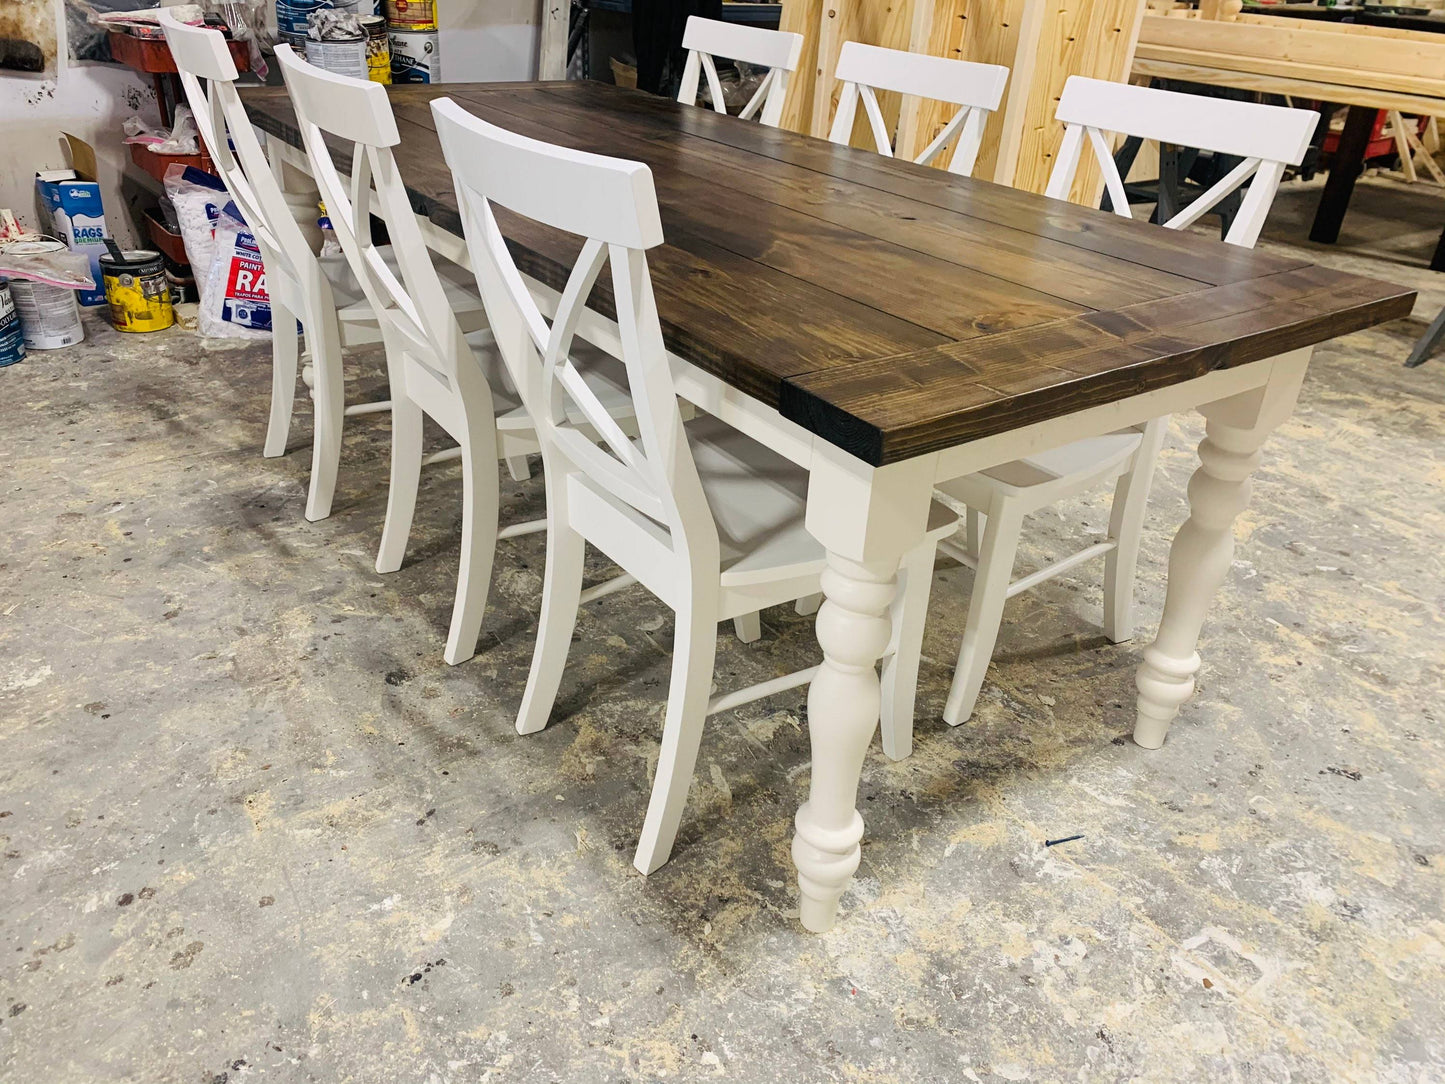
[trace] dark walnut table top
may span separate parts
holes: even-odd
[[[645,162],[653,172],[666,242],[648,255],[667,348],[867,462],[879,466],[1299,348],[1409,314],[1414,294],[1402,288],[1024,193],[594,82],[392,87],[390,91],[402,139],[396,158],[417,210],[445,230],[461,233],[454,189],[435,134],[428,101],[445,94],[499,127],[571,147]],[[499,210],[498,220],[524,272],[560,290],[582,243]],[[241,92],[256,127],[295,146],[301,142],[284,88],[256,88]],[[600,280],[591,305],[614,316],[607,282]],[[337,165],[349,169],[349,148],[337,145]]]

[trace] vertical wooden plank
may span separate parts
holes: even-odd
[[[844,42],[855,36],[854,31],[860,8],[868,0],[823,0],[817,34],[817,54],[808,133],[819,138],[826,138],[838,95],[837,84],[834,76],[838,55]]]
[[[914,96],[906,96],[900,104],[895,150],[898,156],[913,159],[931,142],[931,136],[926,140],[920,138],[920,128],[925,102]],[[934,0],[914,0],[911,16],[908,42],[906,48],[912,53],[931,53],[930,44],[934,36],[936,15],[939,4]]]
[[[1035,65],[1036,76],[1023,117],[1017,167],[1013,176],[1013,186],[1042,193],[1062,138],[1062,127],[1053,120],[1062,87],[1072,73],[1124,82],[1129,75],[1145,0],[1054,0],[1046,7]],[[1072,198],[1081,202],[1096,200],[1103,177],[1090,157],[1075,178]]]
[[[539,34],[538,79],[543,80],[561,80],[566,78],[567,46],[569,32],[570,0],[542,0]]]
[[[1046,0],[1017,0],[1006,13],[1011,22],[999,28],[998,47],[1012,49],[1002,54],[1011,58],[1011,74],[1002,107],[991,120],[985,136],[993,135],[994,141],[990,172],[978,176],[988,176],[998,184],[1015,185],[1019,159],[1025,144],[1024,138],[1031,104],[1039,93],[1041,46],[1047,14]]]
[[[789,82],[780,126],[799,133],[810,131],[813,95],[818,73],[818,53],[820,25],[824,0],[783,0],[780,21],[780,30],[801,34],[805,38],[798,70]]]
[[[822,138],[827,137],[842,87],[834,77],[838,56],[845,41],[855,41],[903,50],[909,48],[913,0],[823,0],[818,39],[816,78],[811,104],[810,134]],[[873,148],[874,144],[866,116],[860,108],[851,141],[854,146]],[[890,130],[898,118],[900,95],[885,93],[878,95],[879,104]]]

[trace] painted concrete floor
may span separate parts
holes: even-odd
[[[799,692],[713,719],[673,862],[645,881],[629,865],[655,759],[672,621],[638,590],[586,608],[553,726],[529,739],[511,731],[535,629],[543,538],[504,543],[480,655],[457,669],[441,663],[461,516],[454,464],[427,474],[407,567],[384,578],[371,570],[385,499],[386,421],[353,423],[334,516],[303,521],[309,416],[300,412],[288,457],[262,461],[268,350],[209,346],[182,332],[126,340],[92,321],[85,347],[33,357],[0,375],[0,585],[0,1080],[7,1082],[578,1081],[725,1078],[748,1081],[1435,1081],[1445,1079],[1445,743],[1442,739],[1445,359],[1409,373],[1398,364],[1445,293],[1423,269],[1441,220],[1439,192],[1366,183],[1333,261],[1429,288],[1415,318],[1319,350],[1298,414],[1269,445],[1231,574],[1205,631],[1200,689],[1161,751],[1130,743],[1133,667],[1161,608],[1166,545],[1182,515],[1199,419],[1176,418],[1155,489],[1140,578],[1141,639],[1116,648],[1101,639],[1098,572],[1087,569],[1012,602],[977,718],[957,731],[938,724],[970,575],[941,563],[930,616],[915,755],[901,764],[870,754],[860,797],[868,827],[859,877],[831,934],[801,933],[788,847],[810,757]],[[808,620],[773,610],[756,645],[721,640],[720,683],[754,681],[808,662],[816,652]],[[1105,501],[1091,498],[1036,517],[1022,559],[1031,564],[1105,525]],[[1314,196],[1284,193],[1270,235],[1297,236]],[[506,486],[505,516],[540,514],[541,479]],[[375,352],[364,356],[359,386],[378,397],[385,386]]]

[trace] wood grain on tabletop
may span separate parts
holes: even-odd
[[[1028,194],[594,82],[393,87],[390,91],[403,143],[396,156],[417,210],[446,230],[461,232],[455,194],[435,133],[428,101],[449,95],[477,115],[508,129],[566,146],[646,162],[653,172],[666,242],[648,255],[667,347],[876,466],[1307,346],[1409,313],[1414,293],[1398,287]],[[555,288],[563,284],[582,242],[500,211],[497,217],[523,270]],[[257,127],[295,146],[301,142],[284,88],[257,88],[241,92]],[[590,299],[599,312],[615,315],[605,278]],[[350,168],[349,148],[334,143],[338,167]]]

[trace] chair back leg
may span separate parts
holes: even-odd
[[[565,666],[580,604],[586,541],[569,524],[567,514],[566,475],[544,463],[547,501],[547,545],[539,625],[532,663],[516,724],[519,734],[528,734],[542,730],[549,721]]]
[[[407,397],[403,388],[394,380],[391,389],[392,416],[391,465],[387,507],[376,563],[376,571],[383,574],[397,571],[402,565],[414,514],[422,464],[423,434],[423,410]]]
[[[312,393],[314,408],[312,466],[305,516],[312,522],[329,517],[338,474],[345,415],[345,388],[339,330],[333,309],[329,312],[320,305],[309,302],[303,318],[314,376]]]
[[[444,657],[447,664],[456,665],[474,656],[488,597],[497,538],[499,511],[499,477],[495,440],[477,439],[478,434],[495,433],[486,423],[476,424],[470,417],[462,427],[460,439],[463,474],[463,508],[460,563],[451,622]]]
[[[1109,536],[1117,545],[1106,555],[1104,581],[1104,628],[1106,637],[1113,643],[1125,642],[1133,637],[1134,590],[1138,557],[1148,499],[1158,454],[1166,432],[1168,418],[1153,419],[1146,425],[1140,445],[1136,451],[1129,469],[1117,480],[1110,516]]]
[[[900,564],[900,586],[892,605],[893,643],[882,667],[880,727],[884,752],[892,760],[903,760],[911,754],[915,701],[925,624],[936,555],[936,544],[928,542],[907,555]]]
[[[996,497],[988,511],[963,637],[951,687],[943,714],[946,722],[955,727],[971,718],[995,644],[1010,583],[1024,512],[1020,502]]]
[[[667,862],[671,854],[693,773],[710,697],[716,650],[717,622],[715,592],[706,591],[707,585],[695,583],[692,592],[679,592],[683,602],[677,610],[672,671],[659,759],[647,813],[633,866],[648,875]]]
[[[273,333],[272,338],[273,368],[270,415],[262,456],[274,458],[285,455],[299,365],[299,329],[294,315],[278,299],[272,298]]]

